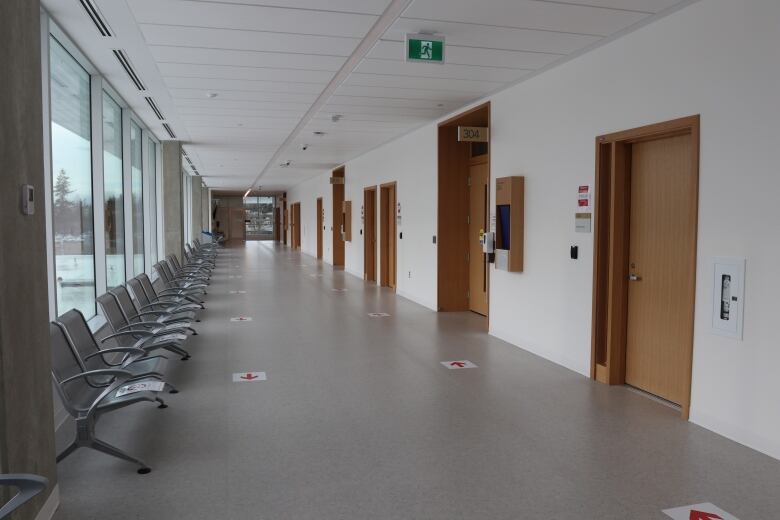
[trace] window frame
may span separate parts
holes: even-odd
[[[53,321],[57,317],[56,263],[53,215],[52,133],[50,37],[54,38],[90,76],[90,130],[93,224],[93,259],[95,282],[95,298],[107,291],[106,253],[104,212],[105,208],[103,153],[103,95],[105,91],[120,107],[122,112],[122,148],[124,229],[125,233],[125,280],[133,277],[132,217],[132,197],[126,195],[131,193],[130,121],[134,122],[141,130],[143,196],[144,268],[146,272],[151,272],[151,226],[155,224],[158,256],[162,248],[163,227],[162,216],[162,172],[161,141],[135,113],[127,102],[85,55],[68,35],[42,7],[40,22],[43,120],[44,156],[44,203],[46,218],[46,248],[49,315]],[[156,183],[150,187],[148,163],[149,157],[148,140],[155,142]],[[92,326],[96,321],[100,325],[104,322],[95,303],[95,315],[86,317]],[[155,189],[155,207],[151,206],[147,189]]]

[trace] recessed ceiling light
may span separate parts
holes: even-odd
[[[320,137],[326,135],[326,132],[322,131],[314,131],[313,134]]]
[[[210,92],[206,95],[210,98],[216,98],[218,95],[218,93],[214,92]]]

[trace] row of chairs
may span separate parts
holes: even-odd
[[[184,346],[188,337],[197,333],[191,323],[199,321],[200,311],[205,308],[203,300],[218,253],[218,246],[196,242],[191,246],[187,245],[183,264],[173,255],[153,266],[158,278],[154,283],[146,274],[142,274],[100,296],[97,300],[109,329],[107,334],[93,334],[83,314],[77,309],[69,310],[50,324],[53,382],[65,408],[76,422],[76,439],[56,457],[58,463],[79,448],[86,447],[139,465],[138,473],[145,474],[152,470],[144,462],[97,438],[95,434],[96,421],[105,413],[140,402],[152,402],[163,408],[168,407],[159,394],[165,391],[177,393],[177,389],[166,380],[167,357],[160,352],[168,351],[186,360],[191,356]]]

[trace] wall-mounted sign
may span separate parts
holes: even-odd
[[[578,187],[577,204],[577,211],[582,212],[587,212],[592,211],[592,202],[591,189],[589,185],[581,185]]]
[[[590,233],[592,227],[591,225],[592,221],[590,213],[575,213],[575,231],[579,233]]]
[[[406,60],[409,61],[439,63],[444,63],[444,37],[427,34],[406,34]]]
[[[472,127],[458,126],[458,142],[489,142],[489,129],[486,127]]]
[[[397,202],[397,209],[396,213],[397,225],[400,226],[402,222],[401,202]]]

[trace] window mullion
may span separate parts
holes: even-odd
[[[105,212],[103,142],[103,77],[96,75],[92,75],[90,83],[91,122],[91,135],[93,202],[94,251],[95,281],[96,295],[101,295],[107,291],[107,274],[105,228]]]
[[[124,237],[125,243],[125,280],[129,279],[133,277],[134,253],[133,249],[132,186],[131,125],[131,115],[128,108],[123,107],[122,114],[122,142],[123,191],[124,225],[125,233]]]

